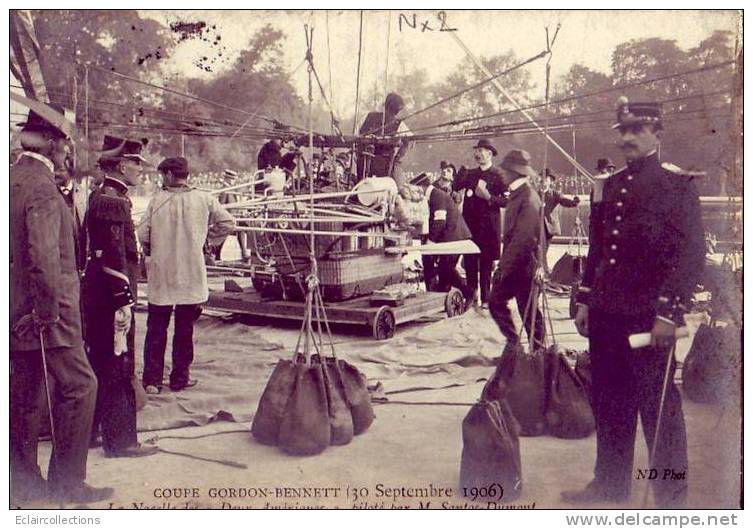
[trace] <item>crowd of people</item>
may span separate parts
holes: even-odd
[[[187,159],[167,157],[148,181],[156,188],[141,220],[134,224],[128,190],[144,183],[142,168],[144,141],[105,136],[99,165],[104,177],[92,186],[72,178],[71,142],[55,121],[32,111],[21,132],[22,153],[11,169],[11,488],[17,498],[27,499],[50,495],[63,501],[92,502],[108,498],[114,491],[85,484],[88,447],[101,443],[107,457],[146,457],[157,449],[140,445],[136,437],[136,392],[183,391],[192,387],[193,326],[208,295],[203,249],[207,240],[220,241],[235,230],[235,222],[216,196],[206,191],[253,178],[254,173],[215,173],[191,175]],[[590,242],[575,321],[578,331],[589,339],[593,378],[593,409],[597,426],[597,456],[594,478],[583,490],[563,493],[563,501],[577,503],[627,500],[630,488],[638,413],[656,466],[687,477],[687,448],[680,396],[672,381],[663,384],[666,363],[671,362],[675,335],[703,267],[704,248],[699,201],[692,179],[676,167],[660,162],[657,152],[664,132],[660,104],[619,101],[615,127],[627,164],[620,172],[609,159],[599,160],[591,192]],[[528,151],[512,149],[502,156],[490,139],[480,139],[472,149],[476,166],[468,168],[441,161],[435,179],[424,172],[407,180],[399,165],[410,144],[403,139],[385,144],[376,139],[374,149],[359,149],[356,161],[340,156],[317,159],[313,170],[323,189],[347,185],[366,176],[388,177],[420,188],[429,209],[424,243],[474,242],[479,251],[462,255],[465,279],[458,272],[459,254],[423,259],[427,289],[461,289],[469,306],[488,311],[506,340],[502,354],[517,354],[523,347],[508,304],[514,299],[533,348],[544,345],[545,330],[535,295],[547,243],[557,232],[556,207],[576,207],[579,201],[554,190],[555,175],[537,172]],[[142,380],[136,380],[134,341],[139,262],[141,254],[148,258],[148,311]],[[257,169],[270,177],[278,171],[294,172],[300,161],[296,148],[271,139],[258,154]],[[383,113],[370,113],[360,130],[362,136],[407,131],[399,116],[405,104],[397,94],[388,94]],[[40,425],[40,391],[50,392],[54,447],[46,481],[36,461]],[[666,508],[684,506],[688,479],[654,482],[657,504]],[[171,372],[165,385],[164,366],[168,323],[175,314]],[[637,353],[630,349],[628,335],[649,330],[652,344]],[[62,115],[62,109],[51,105],[47,112]],[[660,411],[664,427],[655,436]]]

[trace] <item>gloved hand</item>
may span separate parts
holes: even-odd
[[[657,318],[651,331],[651,346],[662,348],[671,347],[674,343],[676,339],[676,326],[672,323],[659,318]]]
[[[575,195],[573,199],[573,201],[577,204],[581,203],[580,202],[580,197],[577,195]]]
[[[114,321],[115,331],[126,332],[130,329],[132,314],[131,315],[130,305],[126,305],[128,306],[121,307],[116,310],[114,317]]]

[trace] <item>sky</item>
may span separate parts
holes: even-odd
[[[553,83],[576,62],[606,73],[610,71],[612,53],[617,45],[629,40],[656,37],[675,40],[683,50],[693,47],[717,30],[737,31],[738,13],[731,11],[448,11],[445,18],[445,27],[457,29],[455,33],[478,56],[492,56],[512,49],[520,60],[536,55],[546,47],[545,27],[552,34],[559,23],[560,29],[554,48],[551,65]],[[282,30],[286,37],[284,48],[286,67],[291,72],[302,60],[306,50],[304,24],[314,27],[314,63],[323,83],[328,89],[331,74],[334,107],[338,114],[352,107],[355,95],[359,31],[359,11],[182,11],[141,11],[142,16],[155,19],[164,24],[202,21],[217,28],[209,35],[220,35],[223,55],[218,57],[218,46],[191,38],[177,45],[167,69],[198,77],[212,75],[195,65],[207,56],[215,70],[231,63],[256,30],[266,24]],[[384,73],[405,73],[424,68],[432,81],[439,81],[447,77],[466,56],[447,31],[439,31],[440,24],[435,11],[365,11],[361,73],[361,90],[384,92]],[[541,60],[527,66],[536,85],[543,87],[545,61]],[[307,77],[305,68],[299,68],[291,80],[301,95],[306,93]],[[416,28],[410,27],[415,15]]]

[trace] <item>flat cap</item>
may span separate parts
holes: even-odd
[[[165,158],[157,167],[158,171],[165,173],[168,172],[179,175],[183,174],[187,174],[189,172],[188,163],[186,159],[182,157]]]

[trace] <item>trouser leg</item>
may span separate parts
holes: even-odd
[[[90,316],[92,327],[90,334],[90,355],[98,379],[97,413],[101,427],[103,449],[109,453],[124,449],[137,443],[135,394],[132,382],[134,366],[133,335],[126,337],[127,351],[115,356],[114,347],[114,311],[98,311]],[[132,315],[130,334],[135,332],[135,323]]]
[[[439,257],[439,290],[445,292],[449,291],[452,288],[456,288],[463,292],[465,288],[464,282],[457,271],[457,263],[460,256],[454,255],[444,255]]]
[[[493,257],[481,253],[479,261],[479,281],[481,297],[481,302],[484,303],[489,301],[489,295],[491,287],[491,278],[494,262]]]
[[[466,280],[467,284],[465,296],[467,299],[475,295],[479,288],[479,254],[468,254],[464,256],[464,263],[466,274]]]
[[[637,358],[635,364],[636,371],[635,378],[640,381],[638,388],[640,417],[650,455],[655,438],[663,385],[668,359],[672,355],[662,414],[653,460],[648,463],[659,472],[657,479],[652,481],[657,506],[667,508],[681,508],[686,506],[688,477],[687,443],[685,425],[680,394],[674,382],[675,363],[673,351],[666,349],[645,348],[634,352]]]
[[[193,340],[193,333],[194,325],[202,311],[201,305],[195,304],[189,305],[177,305],[175,311],[175,323],[173,340],[172,361],[172,370],[170,374],[170,385],[178,387],[183,386],[189,381],[190,367],[193,360],[194,351]]]
[[[490,314],[497,325],[500,331],[510,344],[519,342],[519,336],[514,324],[509,306],[509,302],[514,296],[513,281],[511,277],[506,277],[495,280],[490,296],[489,305]]]
[[[173,309],[173,306],[166,306],[149,304],[148,308],[147,325],[144,347],[144,369],[142,380],[144,386],[151,385],[159,387],[163,385],[164,367],[164,360],[167,341],[167,333],[169,324]]]
[[[545,327],[543,319],[543,315],[538,304],[538,294],[533,300],[532,277],[526,275],[521,277],[517,283],[515,291],[516,304],[527,335],[530,341],[532,340],[535,347],[544,347]],[[532,322],[532,311],[536,318]],[[531,333],[533,327],[533,337]]]
[[[53,487],[63,487],[81,482],[86,478],[86,466],[97,388],[96,378],[88,361],[81,342],[71,347],[54,348],[46,350],[46,358],[50,382],[54,388],[52,411],[54,430],[54,443],[49,466],[48,479]]]
[[[631,484],[638,409],[637,387],[638,381],[634,380],[632,367],[633,355],[628,342],[628,328],[619,316],[603,314],[590,310],[589,319],[589,342],[591,357],[593,410],[596,423],[597,441],[597,454],[595,468],[595,477],[597,484],[610,494],[625,496],[629,493]]]
[[[435,280],[437,276],[437,271],[435,263],[435,256],[424,255],[421,257],[423,269],[423,274],[425,286],[427,292],[435,290],[436,286],[435,284]]]
[[[41,411],[44,407],[43,402],[44,396],[41,351],[11,351],[11,364],[9,401],[10,422],[9,435],[11,487],[21,489],[38,486],[42,479],[37,458],[38,439],[40,431]]]

